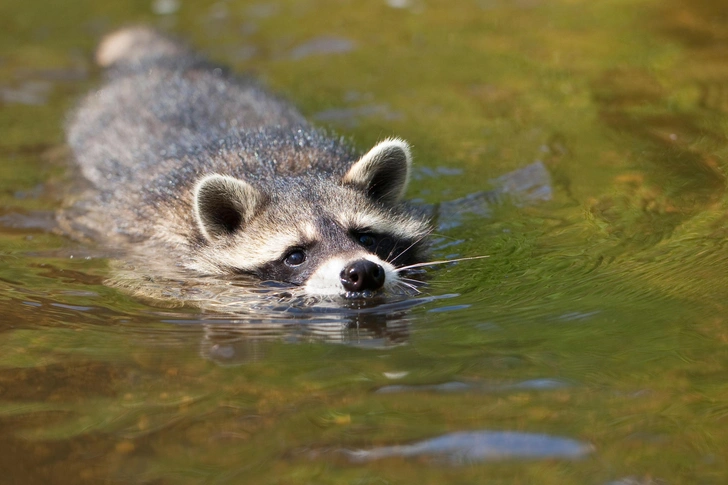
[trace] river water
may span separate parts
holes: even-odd
[[[728,8],[719,0],[516,0],[238,1],[36,2],[5,0],[0,5],[0,452],[0,484],[316,484],[453,483],[648,485],[728,482],[728,272],[726,170],[728,166]],[[161,284],[133,294],[112,281],[136,272],[91,245],[55,233],[54,214],[72,183],[63,131],[64,117],[82,95],[102,82],[91,60],[94,46],[104,32],[139,22],[181,35],[212,58],[254,76],[295,103],[312,121],[350,138],[362,149],[395,134],[411,141],[417,162],[408,195],[437,215],[434,258],[489,256],[428,271],[428,285],[416,296],[366,305],[326,304],[310,308],[267,301],[264,287],[256,304],[228,310],[197,305],[208,297],[204,284]],[[225,302],[235,301],[235,284],[224,292]]]

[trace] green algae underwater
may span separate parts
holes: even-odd
[[[0,483],[267,484],[467,483],[623,485],[725,483],[728,478],[728,330],[725,303],[728,292],[728,202],[726,194],[728,99],[728,10],[721,1],[697,0],[487,0],[457,1],[396,0],[365,2],[312,0],[259,2],[225,1],[41,2],[6,0],[0,6],[0,432]],[[427,288],[410,304],[300,312],[275,308],[232,316],[190,307],[164,307],[106,285],[114,263],[92,247],[53,233],[53,215],[71,181],[62,128],[67,111],[102,79],[91,61],[94,46],[104,32],[140,22],[180,35],[212,58],[254,76],[295,103],[310,119],[353,140],[362,150],[385,136],[398,135],[413,143],[417,169],[408,196],[427,205],[462,200],[498,185],[499,178],[539,161],[550,176],[550,199],[525,205],[507,201],[474,211],[445,211],[438,224],[435,258],[490,256],[432,271]]]

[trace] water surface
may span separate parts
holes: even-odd
[[[718,0],[563,0],[383,1],[161,2],[26,2],[7,0],[0,4],[0,379],[0,467],[4,483],[100,484],[374,483],[719,484],[728,479],[728,409],[726,309],[728,282],[726,171],[728,87],[728,9]],[[62,129],[66,112],[102,78],[89,59],[102,33],[141,21],[184,36],[212,58],[254,75],[296,103],[313,120],[352,139],[362,150],[385,136],[398,135],[412,142],[417,165],[409,196],[439,211],[434,257],[490,256],[430,271],[429,286],[417,297],[364,307],[325,305],[313,310],[275,304],[229,313],[179,304],[204,286],[164,287],[167,298],[148,300],[105,284],[120,268],[98,248],[53,234],[53,212],[72,183]],[[535,165],[546,169],[549,189],[532,198],[484,196],[508,186],[508,175]]]

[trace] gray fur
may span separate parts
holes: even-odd
[[[92,184],[91,194],[81,203],[87,213],[76,216],[73,225],[107,243],[206,274],[250,273],[303,285],[320,263],[333,257],[359,257],[363,250],[351,236],[356,230],[383,233],[410,247],[393,266],[421,260],[428,224],[400,200],[406,186],[411,160],[406,143],[390,139],[382,145],[387,150],[373,150],[359,161],[350,146],[311,126],[291,105],[269,94],[251,80],[239,78],[193,53],[184,45],[148,29],[134,28],[112,34],[102,43],[97,57],[108,69],[108,81],[102,88],[86,97],[71,117],[68,127],[68,141],[83,176]],[[273,256],[279,261],[290,247],[312,247],[309,268],[291,276],[269,268]],[[226,210],[238,211],[241,217],[225,215]]]

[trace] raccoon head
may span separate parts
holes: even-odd
[[[401,279],[396,268],[421,261],[425,238],[429,231],[428,222],[400,204],[409,179],[411,157],[408,145],[400,139],[388,139],[378,144],[351,166],[343,177],[325,176],[317,173],[283,177],[252,183],[225,175],[214,174],[203,177],[194,188],[194,213],[197,226],[204,242],[198,250],[192,268],[207,273],[252,273],[263,279],[287,282],[303,287],[306,293],[314,295],[346,295],[354,297],[366,296],[381,289],[390,290],[401,286]]]

